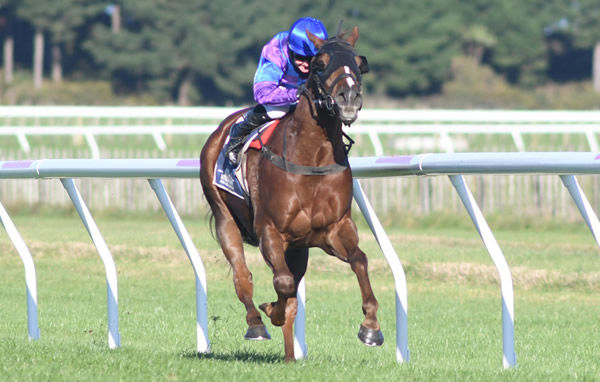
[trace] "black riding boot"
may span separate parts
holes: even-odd
[[[229,140],[224,149],[225,154],[236,167],[239,163],[239,152],[243,145],[246,136],[248,136],[254,129],[271,120],[272,119],[268,116],[265,107],[259,104],[245,114],[243,121],[235,124],[231,127]]]

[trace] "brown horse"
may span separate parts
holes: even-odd
[[[317,247],[349,264],[357,277],[362,296],[362,309],[365,316],[358,334],[360,340],[371,347],[383,344],[383,337],[376,315],[378,304],[371,287],[367,269],[367,257],[359,247],[357,229],[351,218],[352,182],[342,124],[351,125],[362,106],[361,75],[369,70],[366,58],[355,53],[354,46],[358,36],[358,28],[354,27],[348,38],[339,35],[324,41],[306,31],[319,52],[311,61],[311,69],[304,87],[299,90],[299,101],[294,111],[284,116],[262,151],[250,150],[243,165],[248,186],[248,202],[225,192],[213,184],[216,161],[231,126],[245,110],[240,111],[226,118],[209,138],[201,153],[201,184],[214,216],[216,232],[221,247],[232,268],[236,294],[247,310],[246,321],[248,325],[245,339],[266,339],[270,337],[254,304],[252,275],[246,264],[243,249],[243,241],[258,246],[266,262],[273,272],[273,283],[278,301],[259,305],[275,326],[282,326],[286,361],[294,360],[293,325],[297,310],[296,290],[307,269],[309,247]]]

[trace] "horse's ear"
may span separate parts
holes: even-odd
[[[306,32],[309,39],[315,46],[315,47],[318,51],[325,42],[325,40],[321,39],[317,36],[312,33],[307,29],[306,28]]]
[[[359,36],[359,31],[357,26],[355,26],[352,30],[351,34],[350,35],[347,40],[354,48],[354,46]]]

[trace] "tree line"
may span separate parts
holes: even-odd
[[[261,48],[275,33],[288,29],[296,18],[308,15],[322,19],[330,34],[335,33],[342,19],[342,31],[358,24],[361,34],[356,49],[370,60],[371,73],[364,78],[366,93],[392,98],[437,93],[448,80],[452,58],[465,55],[477,65],[486,65],[518,87],[531,87],[550,82],[592,80],[597,91],[600,87],[600,3],[596,0],[369,0],[330,0],[322,2],[299,0],[290,3],[271,0],[230,0],[226,3],[204,0],[51,0],[0,0],[0,33],[3,43],[2,55],[4,83],[10,85],[15,70],[31,70],[35,89],[42,87],[44,75],[55,82],[88,78],[110,81],[115,92],[123,94],[148,93],[165,103],[190,104],[232,104],[252,102],[252,79]]]

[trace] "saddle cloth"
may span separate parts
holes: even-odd
[[[268,122],[261,126],[246,138],[245,142],[240,152],[241,157],[240,164],[236,167],[228,158],[222,149],[216,163],[213,183],[220,188],[239,198],[244,199],[248,192],[247,183],[243,172],[246,167],[241,164],[245,164],[246,158],[246,153],[249,148],[260,150],[262,146],[267,143],[280,119]],[[230,138],[229,136],[224,145],[226,145]]]

